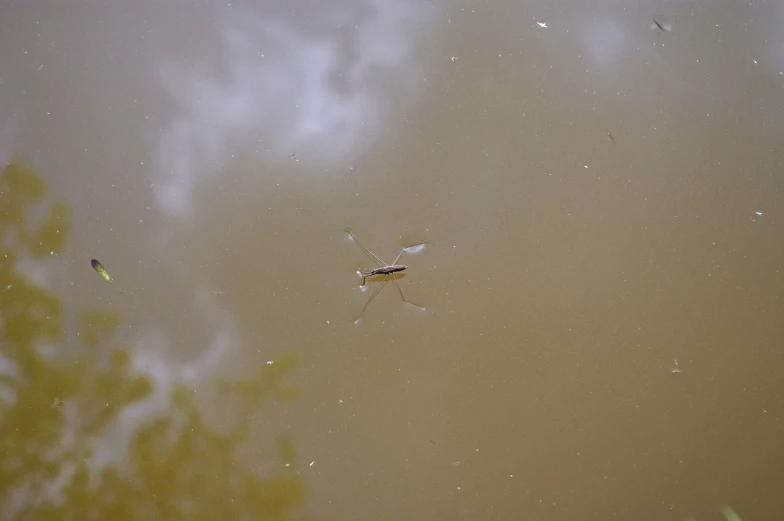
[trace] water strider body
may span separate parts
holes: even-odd
[[[395,264],[390,266],[385,266],[368,270],[364,270],[360,269],[359,272],[363,277],[363,282],[360,286],[364,286],[368,277],[379,275],[387,275],[403,271],[407,269],[407,265],[399,265]]]
[[[367,255],[370,258],[380,266],[367,270],[361,269],[357,271],[364,278],[360,287],[364,287],[368,278],[381,275],[386,277],[383,283],[370,297],[355,321],[356,324],[360,319],[369,305],[377,295],[385,286],[391,278],[397,289],[403,301],[416,307],[424,310],[425,308],[406,299],[404,296],[395,276],[395,274],[406,270],[409,266],[402,264],[396,264],[405,251],[415,252],[425,246],[426,242],[409,246],[402,248],[395,261],[391,264],[387,264],[371,251],[364,247],[350,231],[346,230],[346,232],[363,250]]]

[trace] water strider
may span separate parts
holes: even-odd
[[[410,301],[405,298],[394,274],[408,269],[407,265],[397,263],[404,251],[414,252],[419,251],[427,243],[424,242],[402,248],[395,260],[390,264],[385,263],[379,257],[362,245],[354,235],[350,231],[346,230],[346,232],[363,250],[379,267],[368,270],[361,269],[357,271],[363,278],[361,287],[365,286],[367,278],[373,277],[379,275],[385,276],[384,282],[370,297],[355,321],[357,323],[373,300],[389,281],[391,276],[393,282],[398,290],[402,300],[407,303],[424,310],[424,307]]]

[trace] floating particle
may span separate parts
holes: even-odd
[[[108,273],[102,264],[96,259],[92,259],[91,262],[92,267],[106,280],[110,282],[112,281],[112,277]]]

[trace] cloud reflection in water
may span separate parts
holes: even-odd
[[[335,24],[342,32],[330,34],[308,33],[286,21],[245,15],[231,15],[218,22],[223,60],[220,73],[208,70],[206,64],[159,64],[158,74],[162,84],[177,106],[175,116],[164,128],[155,153],[155,169],[159,177],[157,197],[164,213],[181,216],[189,211],[191,194],[197,183],[209,179],[232,159],[231,149],[239,147],[273,161],[287,160],[293,151],[308,150],[309,157],[317,157],[321,166],[353,156],[377,137],[390,105],[399,110],[414,99],[420,85],[413,62],[418,36],[429,12],[418,3],[372,1],[365,17],[357,20],[356,10],[346,11]],[[392,105],[389,96],[399,96]]]

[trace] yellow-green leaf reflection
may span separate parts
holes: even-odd
[[[150,380],[132,372],[132,352],[116,338],[124,320],[120,311],[87,304],[66,314],[60,297],[25,277],[17,268],[18,258],[41,257],[65,248],[71,227],[69,206],[61,201],[46,201],[46,184],[17,158],[0,173],[0,344],[11,371],[0,375],[0,498],[4,519],[32,521],[104,519],[114,521],[147,520],[224,520],[246,519],[295,520],[294,509],[304,501],[304,490],[300,475],[294,469],[297,452],[291,437],[282,437],[277,446],[256,448],[253,419],[264,413],[263,405],[294,398],[297,392],[284,381],[300,362],[295,354],[286,355],[240,380],[223,379],[206,391],[222,409],[232,410],[232,420],[228,426],[206,417],[205,401],[198,401],[203,392],[179,385],[170,394],[171,408],[157,418],[143,418],[132,427],[127,444],[115,443],[114,463],[95,466],[95,440],[106,439],[128,407],[150,397],[156,390]],[[270,454],[262,460],[270,469],[247,468],[237,454],[245,449]],[[64,338],[64,316],[77,316],[76,343]],[[27,213],[46,216],[36,227],[28,228]]]
[[[37,229],[24,235],[25,241],[32,255],[38,257],[59,253],[63,249],[68,237],[68,231],[70,227],[70,220],[71,212],[69,207],[63,202],[55,202],[51,207],[48,213]]]
[[[100,344],[109,340],[116,332],[121,322],[121,316],[119,312],[108,310],[93,311],[85,312],[80,316],[80,334],[85,345],[89,348],[95,348]]]
[[[3,193],[7,193],[12,201],[17,202],[21,207],[32,201],[40,199],[46,194],[46,184],[40,176],[32,169],[26,165],[20,156],[16,155],[12,159],[10,163],[5,166],[2,178],[0,181],[0,187],[4,188]]]

